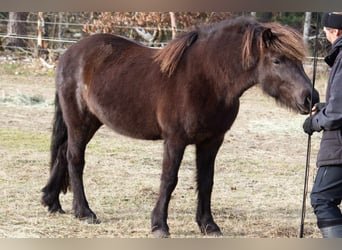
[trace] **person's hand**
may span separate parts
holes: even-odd
[[[311,115],[314,115],[321,111],[326,105],[326,103],[324,102],[318,102],[320,103],[316,103],[313,107],[311,113]]]
[[[306,119],[303,124],[303,128],[304,132],[308,134],[308,135],[312,135],[314,131],[312,128],[312,116],[310,116],[307,118]]]

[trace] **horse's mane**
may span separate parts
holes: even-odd
[[[261,28],[262,32],[260,32],[260,26],[250,25],[247,29],[244,35],[242,47],[242,64],[245,69],[251,67],[254,61],[253,48],[253,43],[256,42],[260,55],[264,54],[265,48],[279,53],[285,56],[294,60],[303,61],[307,53],[307,50],[303,39],[301,34],[291,27],[282,25],[278,23],[272,22],[274,23],[267,23],[261,24]]]
[[[156,62],[160,63],[161,70],[163,73],[167,73],[168,76],[171,76],[175,70],[186,49],[192,45],[197,39],[199,33],[195,30],[188,33],[186,33],[177,38],[173,40],[167,45],[162,49],[157,52],[154,58]]]
[[[242,50],[241,53],[242,66],[245,70],[251,67],[256,63],[258,59],[265,51],[267,49],[283,54],[285,56],[295,60],[302,61],[305,57],[307,51],[303,40],[301,34],[294,29],[277,23],[260,23],[251,18],[238,18],[233,22],[222,22],[219,24],[215,24],[194,30],[184,34],[173,40],[167,45],[156,53],[154,57],[155,61],[160,64],[161,72],[171,76],[174,72],[187,49],[197,40],[200,32],[204,29],[208,30],[223,29],[228,25],[241,26],[239,30],[243,30],[244,34],[242,38],[241,45]],[[256,47],[258,50],[256,55],[255,51]]]

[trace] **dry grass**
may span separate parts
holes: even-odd
[[[47,182],[51,123],[53,112],[53,95],[54,91],[53,78],[49,76],[39,76],[27,77],[6,74],[0,81],[0,109],[1,113],[0,134],[0,156],[1,160],[0,177],[0,237],[22,238],[51,237],[72,237],[76,238],[107,237],[118,237],[141,238],[152,237],[150,233],[150,215],[158,193],[162,154],[162,142],[140,141],[121,136],[103,127],[89,144],[86,159],[87,163],[84,176],[85,187],[89,203],[103,223],[96,225],[89,225],[75,219],[71,213],[71,193],[60,196],[66,215],[50,215],[40,203],[40,190]],[[300,223],[302,195],[306,155],[307,137],[302,131],[302,123],[305,117],[290,112],[277,106],[273,100],[261,94],[259,88],[253,88],[242,97],[240,113],[232,129],[227,133],[226,138],[217,158],[212,206],[215,218],[227,238],[243,237],[250,238],[271,238],[297,237]],[[188,147],[179,174],[179,182],[171,200],[168,220],[172,237],[179,238],[204,237],[200,234],[195,222],[196,194],[193,147]],[[315,238],[320,236],[315,224],[315,218],[308,204],[305,228],[305,236]],[[309,190],[313,181],[315,158],[319,142],[319,134],[312,136],[312,154]],[[26,96],[25,100],[39,96],[39,103],[30,103],[18,101],[18,95]]]

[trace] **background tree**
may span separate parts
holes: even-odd
[[[25,22],[29,12],[9,12],[9,20],[7,26],[7,32],[8,40],[6,46],[14,48],[15,47],[26,47],[26,43],[24,39],[11,36],[21,36],[23,37],[27,35],[26,23]]]
[[[124,36],[144,43],[149,46],[162,46],[167,43],[175,36],[179,33],[187,30],[193,26],[216,22],[221,20],[238,16],[252,16],[259,21],[266,22],[270,22],[275,21],[296,28],[299,32],[303,33],[305,39],[308,39],[308,47],[312,52],[315,31],[317,26],[316,21],[317,12],[311,12],[311,21],[309,21],[309,13],[301,12],[44,12],[44,36],[46,44],[46,49],[53,52],[57,55],[64,52],[72,43],[86,36],[96,33],[111,33]],[[12,46],[19,47],[26,52],[33,54],[37,46],[37,26],[38,12],[0,12],[0,33],[4,38],[0,38],[0,49],[4,50],[8,46]],[[323,37],[322,32],[320,32],[319,47],[319,56],[326,55],[329,45]],[[28,36],[28,39],[24,39],[18,38]],[[10,37],[15,34],[16,37]]]
[[[308,43],[309,39],[310,32],[311,20],[311,12],[305,12],[305,17],[303,29],[303,38],[306,44]]]
[[[215,22],[237,15],[230,12],[102,12],[97,15],[94,15],[93,18],[84,25],[83,31],[88,34],[101,33],[112,33],[125,36],[137,40],[142,40],[152,46],[167,42],[176,35],[176,30],[181,31],[190,27],[203,23],[210,23]],[[128,29],[128,27],[134,27],[132,28]]]

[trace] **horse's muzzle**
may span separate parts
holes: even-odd
[[[310,113],[311,109],[314,105],[315,104],[319,102],[320,100],[318,91],[315,89],[314,89],[311,97],[311,93],[308,95],[306,97],[303,104],[297,104],[297,108],[298,108],[300,114],[306,115]]]

